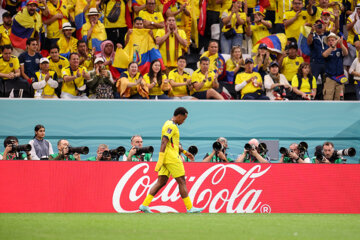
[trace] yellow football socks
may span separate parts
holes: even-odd
[[[150,194],[149,193],[142,204],[144,206],[149,206],[151,202],[154,197],[155,196],[153,196]]]
[[[188,211],[189,210],[192,208],[192,203],[189,197],[185,197],[187,198],[183,198],[184,203]]]

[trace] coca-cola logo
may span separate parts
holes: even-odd
[[[270,206],[261,202],[260,197],[263,190],[257,189],[253,186],[256,179],[264,175],[271,167],[271,165],[256,165],[247,170],[235,164],[215,164],[197,176],[187,175],[187,184],[190,198],[196,207],[203,207],[207,211],[211,213],[221,212],[236,213],[271,212]],[[138,208],[145,198],[151,188],[157,180],[157,175],[153,172],[149,172],[149,163],[139,163],[127,171],[121,178],[115,188],[112,201],[115,211],[120,212],[139,212]],[[175,179],[171,179],[167,184],[154,198],[150,206],[150,210],[161,212],[184,212],[185,208],[182,202]]]

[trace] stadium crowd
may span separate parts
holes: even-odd
[[[81,160],[81,154],[87,155],[89,152],[89,148],[85,146],[79,147],[72,147],[67,139],[58,139],[57,146],[58,153],[54,152],[52,145],[49,141],[45,139],[45,127],[39,123],[34,129],[34,137],[30,140],[28,144],[20,145],[17,137],[13,136],[9,136],[4,139],[4,151],[0,153],[0,160],[53,160],[76,161],[86,160],[87,161],[119,161],[148,162],[153,160],[152,157],[154,150],[153,146],[143,146],[143,140],[141,135],[135,135],[130,138],[131,147],[126,151],[125,147],[120,146],[115,149],[109,149],[109,146],[105,144],[99,144],[95,155]],[[322,145],[316,146],[314,156],[310,157],[308,150],[308,146],[307,142],[293,143],[288,148],[282,147],[279,149],[280,155],[279,163],[335,163],[337,164],[346,162],[346,156],[352,157],[356,155],[356,149],[351,147],[347,149],[339,150],[335,150],[333,142],[326,141]],[[228,140],[224,137],[220,137],[212,144],[212,150],[203,157],[202,162],[225,163],[233,162],[246,163],[272,163],[268,154],[269,150],[266,144],[261,142],[255,138],[251,139],[245,144],[243,152],[233,159],[227,151],[228,147]],[[183,162],[194,162],[198,151],[197,147],[193,145],[186,150],[180,144],[179,155]]]
[[[0,28],[0,97],[111,99],[197,99],[290,100],[360,100],[360,63],[359,59],[360,43],[360,6],[357,1],[313,0],[202,0],[29,0],[2,0],[2,24]]]

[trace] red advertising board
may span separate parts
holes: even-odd
[[[187,185],[190,197],[196,207],[205,207],[205,212],[250,213],[360,213],[360,165],[284,164],[227,164],[205,163],[185,163]],[[75,162],[53,161],[0,161],[0,212],[138,212],[138,208],[157,178],[157,173],[153,171],[156,163],[115,162]],[[150,206],[154,212],[185,212],[185,208],[178,191],[177,185],[174,179],[170,178],[168,183],[154,199]]]

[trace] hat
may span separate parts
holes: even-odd
[[[85,15],[99,15],[100,14],[97,10],[97,8],[90,8],[89,12]]]
[[[328,44],[328,39],[332,37],[337,39],[336,40],[340,39],[339,38],[337,35],[331,32],[327,37],[326,36],[324,40],[325,44],[329,45]]]
[[[321,14],[322,15],[327,15],[325,14],[331,15],[331,13],[329,11],[325,10],[323,10]]]
[[[265,17],[266,10],[260,5],[258,5],[254,8],[254,12],[257,13],[259,13],[263,15]]]
[[[31,4],[35,4],[38,5],[38,2],[35,0],[30,0],[25,4],[27,5]]]
[[[94,60],[94,64],[95,64],[101,61],[101,62],[105,62],[104,58],[102,57],[96,57],[95,62]]]
[[[296,42],[290,42],[288,46],[289,49],[293,48],[297,50],[298,48],[298,46]]]
[[[250,63],[254,63],[253,59],[251,58],[246,58],[245,60],[245,64]]]
[[[267,49],[267,47],[268,49],[267,44],[263,43],[261,43],[258,48],[261,49]]]
[[[44,63],[46,63],[44,62],[49,63],[49,59],[44,57],[40,59],[40,64]]]
[[[277,61],[274,61],[270,63],[269,67],[275,66],[279,67],[279,65]]]
[[[70,30],[74,31],[75,29],[76,28],[72,27],[70,22],[65,22],[67,23],[63,23],[62,28],[62,30]]]

